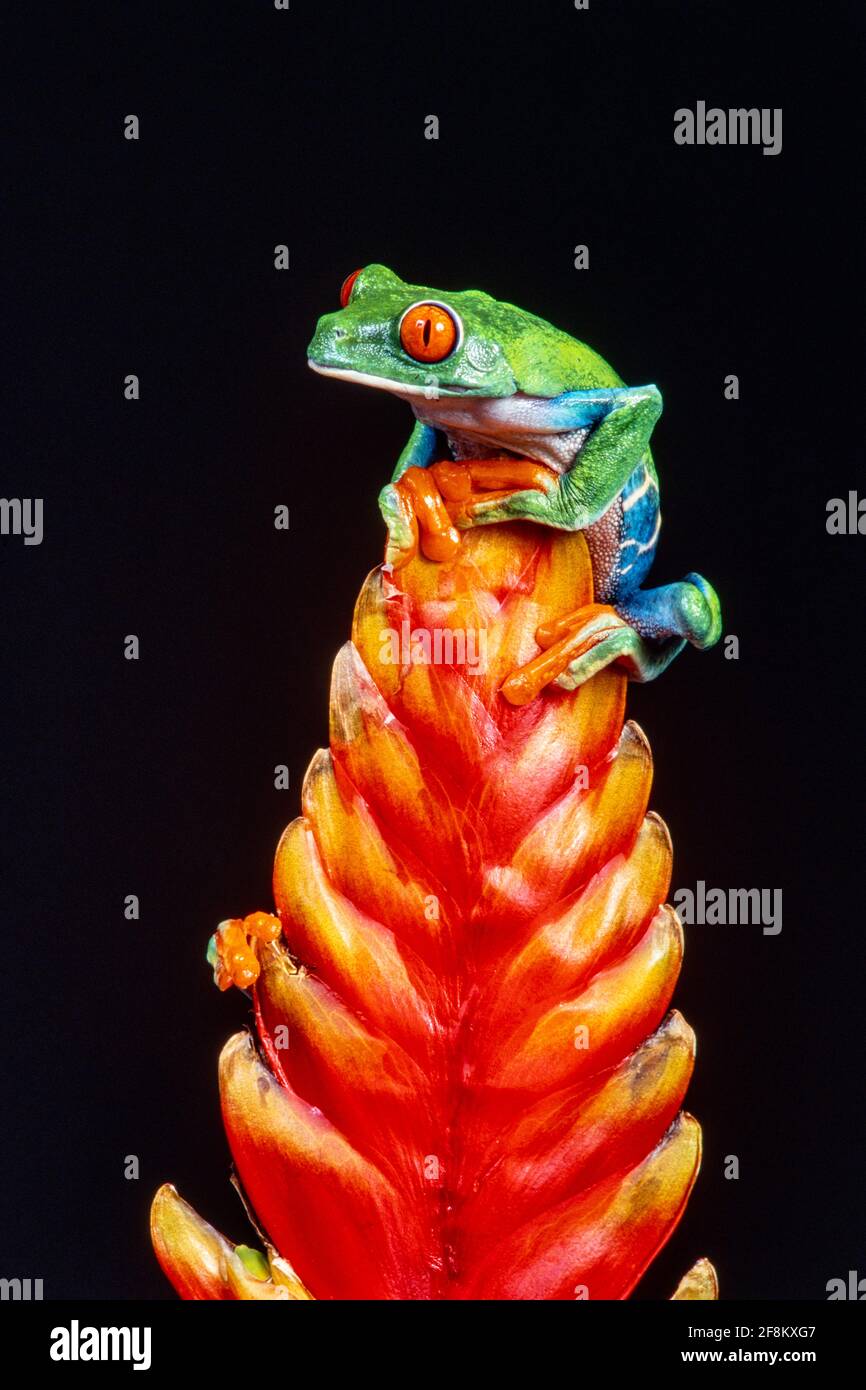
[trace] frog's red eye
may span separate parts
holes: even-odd
[[[360,274],[362,269],[358,269],[349,275],[344,281],[341,287],[340,294],[340,301],[341,307],[345,308],[348,304],[355,282]]]
[[[423,303],[413,306],[405,313],[400,325],[400,341],[405,352],[418,362],[439,362],[452,352],[458,340],[459,330],[455,317],[443,306],[432,303]]]

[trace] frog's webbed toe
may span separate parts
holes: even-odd
[[[380,510],[388,528],[385,563],[397,570],[410,561],[419,547],[427,558],[436,561],[450,560],[460,546],[460,537],[448,513],[441,493],[428,468],[411,466],[403,472],[398,481],[385,487],[379,495]]]
[[[536,639],[542,650],[539,655],[510,675],[502,685],[502,694],[513,704],[522,705],[535,698],[545,686],[554,683],[565,690],[574,690],[611,664],[616,663],[625,669],[632,680],[642,683],[653,679],[661,673],[684,647],[685,641],[676,637],[656,644],[646,641],[612,606],[592,603],[538,629]]]
[[[443,460],[427,466],[410,465],[379,494],[379,506],[388,529],[385,562],[395,570],[401,568],[420,550],[427,559],[440,562],[452,559],[461,544],[458,528],[463,529],[486,522],[531,517],[533,504],[547,505],[559,482],[551,470],[530,460],[504,456],[480,459]]]

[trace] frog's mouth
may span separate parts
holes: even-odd
[[[325,366],[309,357],[306,364],[318,374],[382,390],[404,398],[429,398],[431,390],[429,385],[412,385],[350,369]],[[448,387],[436,386],[436,396],[450,396],[471,397],[476,393],[472,388],[453,385]]]

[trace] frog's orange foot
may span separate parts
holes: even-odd
[[[391,490],[394,507],[401,521],[397,529],[400,539],[396,545],[390,536],[385,561],[397,570],[412,559],[420,545],[421,552],[429,559],[439,561],[451,559],[460,547],[460,537],[447,511],[443,497],[431,474],[431,469],[412,466],[405,471]]]
[[[630,632],[629,625],[608,605],[592,603],[584,606],[552,622],[538,627],[536,640],[542,651],[525,665],[508,676],[500,689],[509,703],[523,706],[536,697],[544,687],[555,681],[571,684],[562,679],[581,662],[581,669],[588,670],[590,654],[597,649],[599,653],[599,669],[610,662],[603,654],[611,651],[611,640],[624,630]]]
[[[526,490],[548,491],[557,484],[556,475],[541,464],[509,457],[485,459],[442,460],[426,468],[411,466],[383,494],[384,509],[389,525],[389,541],[386,551],[386,563],[396,570],[408,563],[419,550],[429,559],[442,562],[452,559],[460,545],[459,528],[471,526],[481,504],[503,499]]]
[[[608,666],[615,664],[624,670],[632,681],[643,682],[653,680],[664,671],[685,645],[685,638],[673,636],[661,641],[649,642],[624,618],[607,604],[589,604],[538,628],[535,639],[543,650],[528,663],[511,674],[501,686],[502,694],[513,704],[522,705],[534,699],[545,686],[552,682],[572,692]]]
[[[227,919],[221,923],[208,945],[208,960],[214,971],[214,980],[221,991],[226,991],[233,985],[243,990],[250,989],[259,977],[260,967],[257,951],[260,943],[276,942],[282,932],[279,917],[258,910],[243,919]]]
[[[557,475],[542,464],[509,456],[495,458],[443,461],[435,464],[429,469],[445,501],[450,518],[459,527],[468,528],[480,513],[483,504],[489,504],[529,490],[548,492],[557,486]]]

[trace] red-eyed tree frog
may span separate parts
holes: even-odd
[[[550,679],[571,690],[613,661],[622,664],[633,679],[647,682],[663,671],[688,642],[703,650],[721,636],[721,609],[715,590],[699,573],[689,573],[683,581],[648,590],[640,588],[652,564],[660,527],[659,485],[648,441],[663,406],[657,386],[627,387],[596,351],[538,317],[479,291],[445,292],[405,283],[383,265],[373,264],[352,274],[343,284],[340,310],[322,316],[308,350],[309,366],[320,373],[384,390],[408,401],[416,421],[379,504],[388,529],[386,563],[397,570],[419,547],[428,558],[445,561],[460,547],[460,528],[518,520],[584,533],[592,563],[596,603],[568,615],[537,638],[548,651],[541,676],[515,681],[505,694],[522,704]]]

